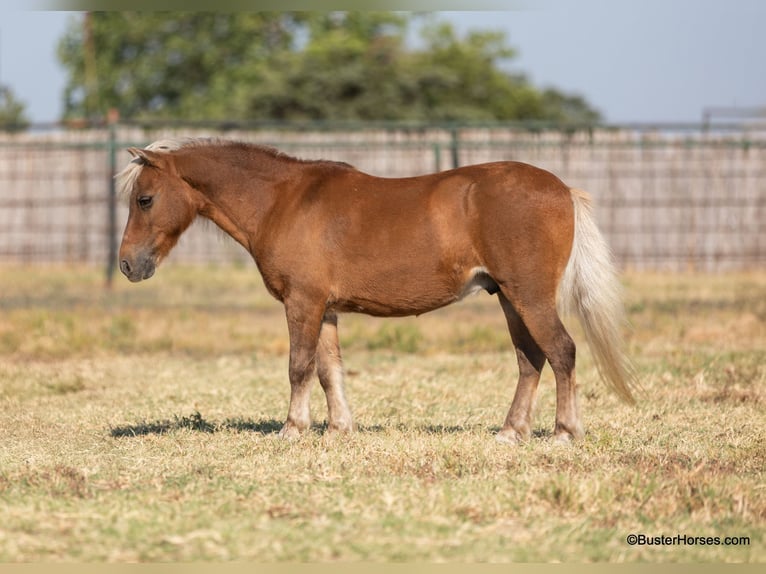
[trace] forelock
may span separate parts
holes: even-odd
[[[115,175],[115,188],[118,196],[126,197],[129,196],[142,170],[143,166],[137,158],[133,158],[124,169]]]
[[[144,166],[140,158],[132,158],[124,169],[115,175],[115,180],[116,192],[119,196],[126,197],[130,195],[141,172]],[[182,148],[195,141],[191,138],[169,138],[155,141],[143,148],[149,151],[164,152],[171,152]]]

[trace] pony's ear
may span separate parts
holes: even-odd
[[[161,162],[160,154],[149,150],[131,147],[126,150],[134,157],[136,162],[142,165],[153,166],[158,167]]]

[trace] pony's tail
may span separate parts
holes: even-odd
[[[574,236],[571,254],[563,275],[558,294],[559,311],[563,314],[575,314],[580,321],[600,375],[606,384],[628,403],[632,404],[636,402],[632,391],[640,389],[634,368],[624,352],[621,332],[624,322],[624,311],[621,299],[621,289],[609,249],[595,222],[591,209],[590,195],[580,190],[570,189],[574,208]]]

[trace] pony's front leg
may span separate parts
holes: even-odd
[[[319,379],[326,396],[328,409],[328,430],[346,432],[355,430],[352,415],[346,400],[344,391],[343,368],[337,329],[337,315],[328,311],[323,318],[319,339],[319,343],[317,351],[317,370]]]
[[[324,309],[320,307],[314,306],[302,301],[290,301],[285,303],[290,343],[289,370],[291,393],[287,419],[278,436],[286,438],[295,438],[310,426],[310,390],[314,372],[317,347]]]

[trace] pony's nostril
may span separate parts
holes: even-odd
[[[131,271],[131,267],[129,262],[127,260],[123,259],[120,263],[120,268],[123,274],[127,276],[129,275]]]

